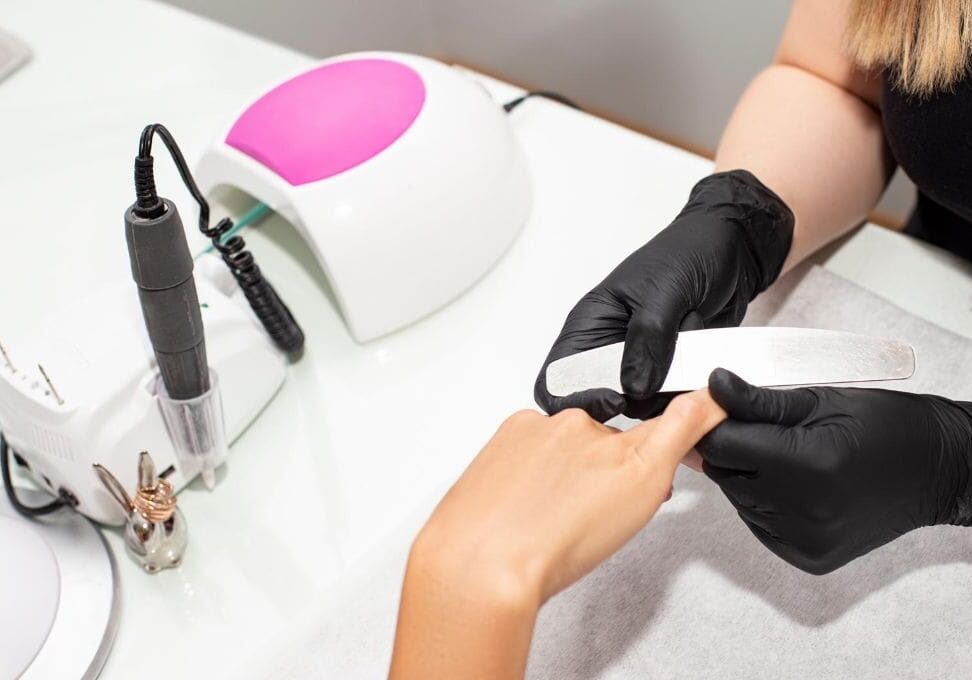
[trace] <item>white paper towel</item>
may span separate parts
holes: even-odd
[[[972,528],[939,527],[917,530],[827,576],[813,577],[792,568],[767,550],[749,533],[718,489],[703,476],[683,468],[676,476],[675,495],[639,535],[601,567],[544,606],[538,621],[527,676],[536,679],[610,678],[719,679],[847,679],[972,678]],[[431,499],[401,529],[393,547],[372,562],[302,624],[299,636],[276,642],[274,653],[246,666],[250,677],[379,678],[387,673],[402,575],[409,542],[435,500]],[[808,268],[788,276],[753,304],[745,323],[830,328],[906,340],[916,348],[919,366],[913,378],[880,386],[972,399],[972,342],[908,314],[872,294],[820,268]]]

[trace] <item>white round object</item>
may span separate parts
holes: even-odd
[[[0,543],[3,547],[3,557],[0,561],[0,602],[0,677],[18,677],[22,680],[48,680],[52,678],[95,678],[101,670],[113,641],[117,623],[118,596],[114,560],[101,534],[89,520],[69,509],[33,520],[23,518],[14,511],[5,495],[0,492]],[[27,505],[39,505],[50,501],[50,495],[18,488],[18,496]],[[8,675],[8,662],[15,657],[27,662],[26,668]],[[8,579],[20,584],[26,592],[10,596]],[[46,613],[53,589],[54,610],[49,621]],[[19,571],[25,567],[32,569],[28,579]],[[36,648],[41,632],[46,626],[40,648]],[[14,640],[8,651],[8,640]]]
[[[280,213],[302,233],[326,273],[351,334],[361,342],[409,324],[451,301],[486,273],[514,240],[530,213],[531,189],[526,163],[507,114],[479,83],[460,71],[430,58],[398,53],[370,52],[332,57],[277,84],[236,115],[201,158],[195,175],[204,193],[225,185],[240,189]]]
[[[0,516],[0,543],[3,547],[3,557],[0,561],[0,678],[18,678],[34,659],[48,637],[58,606],[60,583],[57,563],[49,546],[39,533],[24,522]]]

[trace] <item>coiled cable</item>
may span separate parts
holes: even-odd
[[[263,275],[251,252],[245,249],[245,242],[241,236],[235,234],[223,242],[223,236],[233,228],[233,222],[227,218],[223,218],[206,234],[211,239],[213,248],[218,251],[239,285],[252,309],[278,347],[288,352],[294,353],[300,351],[304,342],[304,335],[289,309],[283,302],[270,283]]]
[[[213,248],[217,250],[244,294],[254,313],[279,348],[293,355],[302,351],[305,336],[289,309],[263,274],[240,236],[234,235],[222,243],[222,237],[233,228],[233,222],[228,218],[221,219],[214,227],[209,225],[210,207],[191,174],[184,157],[170,132],[162,124],[152,124],[145,127],[141,135],[134,173],[136,200],[133,212],[139,217],[150,219],[160,216],[165,210],[165,205],[158,195],[154,177],[154,162],[151,152],[153,137],[158,135],[166,146],[186,187],[199,207],[199,229],[212,243]]]

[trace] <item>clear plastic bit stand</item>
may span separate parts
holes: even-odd
[[[210,369],[210,390],[196,398],[180,400],[170,398],[160,375],[156,380],[156,390],[162,414],[184,478],[188,480],[199,473],[209,491],[215,487],[215,470],[225,461],[228,451],[221,397],[217,374]]]

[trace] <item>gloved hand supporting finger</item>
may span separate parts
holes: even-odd
[[[750,423],[733,420],[727,420],[697,443],[696,449],[705,461],[710,465],[736,472],[764,474],[770,469],[792,448],[792,438],[797,435],[790,429],[776,424]]]
[[[728,370],[717,368],[710,375],[709,388],[714,400],[723,407],[732,419],[741,421],[757,423],[771,423],[787,426],[797,425],[812,413],[817,403],[817,397],[810,389],[802,388],[784,390],[760,388],[751,385],[741,378]]]

